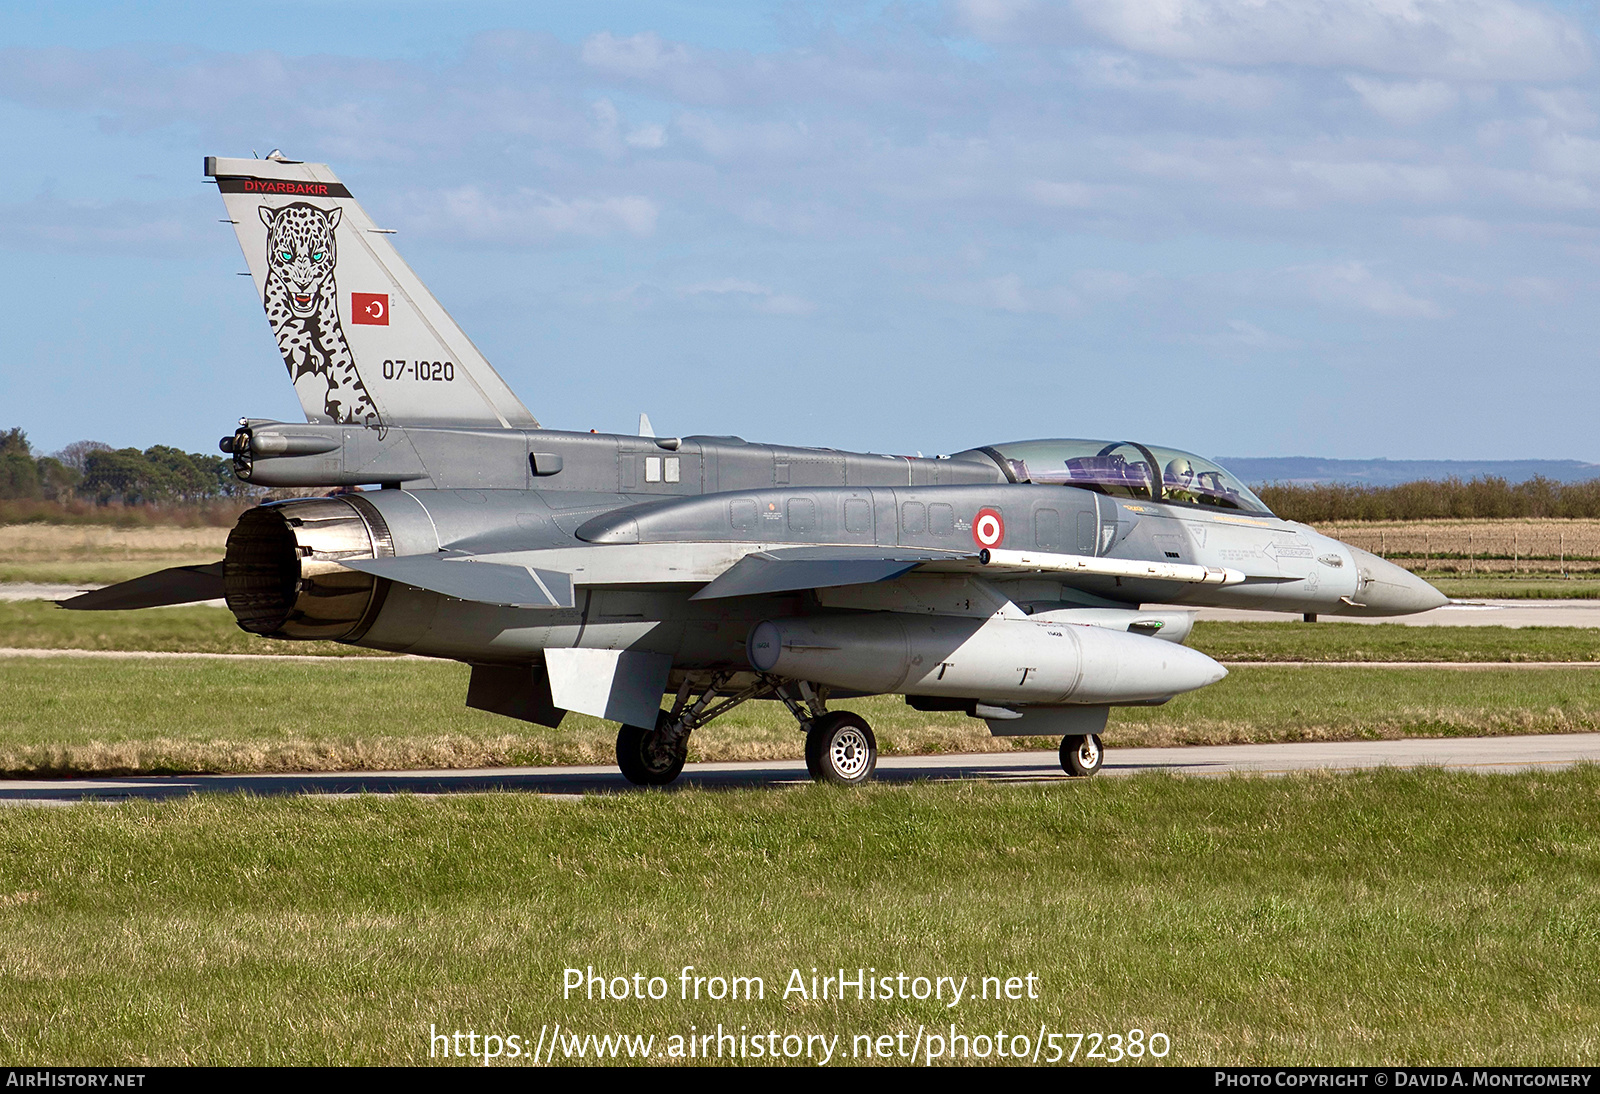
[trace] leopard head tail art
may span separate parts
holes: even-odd
[[[281,282],[289,311],[298,318],[307,318],[315,313],[324,297],[331,300],[335,292],[334,271],[337,255],[334,231],[341,217],[341,209],[323,210],[306,203],[298,202],[279,210],[261,206],[259,213],[268,230],[268,276]]]
[[[355,357],[340,320],[335,273],[337,250],[335,231],[341,220],[341,208],[324,209],[306,202],[295,202],[279,208],[261,206],[258,213],[267,230],[267,264],[263,302],[287,369],[308,414],[336,422],[367,425],[383,430],[385,425],[357,369]]]

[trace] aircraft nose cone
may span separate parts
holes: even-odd
[[[1387,616],[1406,615],[1431,610],[1449,603],[1449,598],[1421,578],[1398,566],[1361,549],[1351,547],[1351,551],[1360,576],[1360,583],[1354,598],[1360,607],[1344,610],[1340,614],[1372,616]]]

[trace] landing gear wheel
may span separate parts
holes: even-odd
[[[842,785],[857,785],[870,779],[876,766],[877,748],[875,738],[867,722],[856,714],[846,711],[834,711],[816,719],[806,736],[806,757],[808,770],[816,781]]]
[[[671,715],[663,710],[659,715],[654,730],[623,724],[619,730],[616,743],[617,761],[623,775],[632,783],[643,786],[668,785],[680,775],[686,761],[687,751],[687,735],[671,744],[668,732],[671,725]]]
[[[1104,761],[1104,752],[1099,736],[1092,735],[1064,736],[1060,749],[1060,762],[1067,775],[1075,777],[1085,777],[1092,776],[1100,770]]]

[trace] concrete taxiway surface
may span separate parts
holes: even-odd
[[[1580,763],[1600,763],[1600,733],[1501,737],[1125,749],[1110,748],[1101,777],[1160,772],[1206,777],[1240,774],[1274,775],[1317,770],[1343,771],[1383,767],[1433,767],[1491,773],[1568,767]],[[157,800],[199,793],[245,793],[259,795],[323,794],[338,795],[408,793],[435,794],[513,791],[565,797],[596,793],[638,792],[611,766],[578,766],[465,770],[239,775],[151,776],[0,780],[0,803],[45,805],[85,801]],[[880,758],[876,777],[883,782],[972,779],[1019,783],[1067,781],[1054,751]],[[799,760],[690,764],[674,788],[777,788],[810,782]]]

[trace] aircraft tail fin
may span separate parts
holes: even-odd
[[[441,425],[486,428],[540,428],[532,415],[396,252],[387,229],[378,228],[326,165],[290,161],[275,152],[265,160],[205,157],[205,173],[217,184],[308,422],[386,427],[400,425]]]

